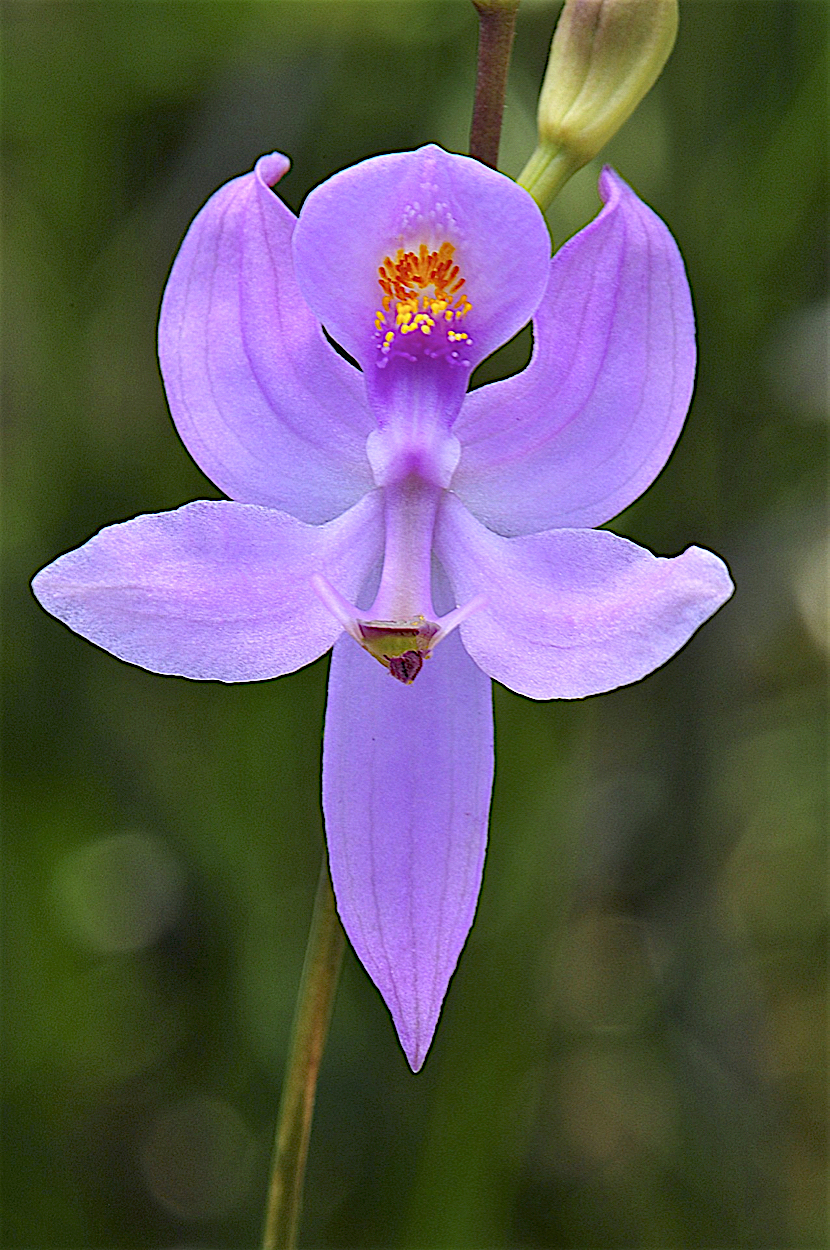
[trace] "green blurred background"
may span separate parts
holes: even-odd
[[[579,703],[536,704],[496,688],[498,762],[488,860],[480,907],[423,1073],[409,1073],[381,1000],[349,951],[320,1082],[302,1238],[304,1246],[468,1250],[490,1247],[822,1247],[826,1242],[823,1144],[826,1114],[824,758],[826,325],[826,4],[682,0],[679,44],[660,83],[605,154],[672,227],[687,260],[699,318],[699,384],[686,431],[659,482],[612,527],[666,555],[700,542],[727,558],[737,596],[667,667],[634,687]],[[190,218],[216,187],[276,147],[295,162],[280,189],[295,211],[315,182],[367,155],[433,141],[464,151],[471,108],[477,24],[468,0],[238,0],[5,0],[4,21],[6,546],[5,1076],[3,1246],[252,1248],[258,1239],[274,1115],[322,842],[318,787],[327,659],[281,681],[234,688],[152,676],[95,650],[40,611],[26,588],[33,571],[110,522],[217,494],[181,448],[169,421],[155,359],[155,318],[168,269]],[[525,0],[520,16],[500,163],[515,176],[533,147],[535,98],[558,5]],[[574,179],[549,214],[559,242],[595,215],[597,162]],[[519,368],[530,346],[523,336],[496,363],[502,372]]]

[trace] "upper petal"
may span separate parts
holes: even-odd
[[[225,501],[199,501],[167,513],[145,515],[104,529],[80,548],[64,554],[36,575],[32,587],[42,606],[82,636],[124,660],[154,672],[230,682],[268,679],[304,666],[332,646],[342,629],[314,593],[310,578],[317,571],[350,595],[356,594],[382,550],[383,528],[379,492],[373,492],[340,518],[320,527],[306,525],[281,512]]]
[[[659,558],[631,542],[602,530],[555,530],[511,539],[494,534],[476,521],[458,500],[447,496],[436,527],[436,552],[448,574],[459,603],[483,594],[487,605],[470,615],[460,627],[465,648],[485,672],[511,689],[535,699],[580,698],[634,682],[666,662],[731,595],[734,589],[726,565],[712,553],[693,546],[677,558]]]
[[[400,684],[348,636],[336,645],[332,656],[323,753],[323,800],[331,872],[340,916],[356,952],[386,1001],[412,1069],[420,1069],[432,1039],[446,989],[473,919],[481,881],[493,771],[493,722],[490,680],[474,665],[454,634],[442,642],[410,687]]]
[[[534,355],[527,369],[514,377],[481,388],[469,395],[454,430],[463,447],[452,488],[489,527],[508,534],[529,533],[552,527],[594,526],[609,520],[640,495],[663,467],[680,433],[691,398],[695,368],[694,322],[690,293],[681,256],[665,224],[607,167],[599,180],[605,209],[553,257],[548,288],[534,320]]]
[[[472,365],[513,335],[531,317],[545,290],[550,243],[543,217],[530,195],[508,178],[474,160],[429,145],[416,151],[373,157],[339,173],[311,192],[302,208],[293,241],[297,276],[306,300],[334,338],[356,358],[365,370],[379,362],[375,315],[382,307],[383,291],[379,283],[379,268],[400,249],[418,254],[422,244],[431,252],[449,243],[458,272],[452,283],[463,280],[463,292],[471,306],[462,322],[470,341],[464,352]]]
[[[159,357],[171,412],[185,445],[205,473],[232,498],[282,509],[312,523],[330,519],[355,502],[373,484],[365,454],[365,438],[374,425],[366,403],[360,373],[333,350],[299,292],[293,268],[291,240],[296,218],[270,189],[289,167],[286,157],[275,154],[260,159],[254,172],[235,179],[217,191],[195,218],[176,257],[164,295],[159,326]]]

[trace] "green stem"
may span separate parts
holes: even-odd
[[[294,1250],[302,1202],[303,1184],[319,1068],[328,1030],[344,950],[344,933],[337,914],[325,855],[318,884],[296,1005],[289,1052],[278,1116],[262,1250]]]
[[[574,158],[563,150],[539,144],[517,179],[517,183],[530,193],[540,207],[544,211],[569,179],[581,166]]]
[[[479,36],[476,86],[469,149],[470,155],[493,168],[497,168],[501,128],[509,64],[515,30],[517,12],[520,0],[473,0],[479,19]]]

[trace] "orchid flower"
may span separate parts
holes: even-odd
[[[667,228],[609,168],[600,177],[603,211],[552,258],[545,221],[530,195],[506,177],[466,157],[429,146],[415,152],[378,156],[338,173],[311,193],[297,219],[272,191],[290,163],[274,153],[218,191],[195,218],[175,260],[163,300],[159,336],[161,366],[173,419],[192,457],[229,499],[198,502],[108,527],[40,572],[33,584],[41,604],[78,633],[122,659],[158,673],[229,682],[270,679],[300,668],[333,647],[324,738],[323,802],[331,872],[340,917],[355,950],[385,999],[413,1071],[425,1060],[447,987],[473,919],[483,868],[494,760],[491,678],[532,699],[580,698],[636,681],[667,661],[733,592],[725,564],[697,546],[665,559],[598,527],[635,500],[661,470],[679,436],[694,385],[695,345],[691,300],[681,257]],[[471,370],[533,318],[534,350],[526,370],[469,392]]]

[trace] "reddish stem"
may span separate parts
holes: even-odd
[[[479,35],[476,86],[469,147],[470,155],[493,168],[497,168],[502,119],[505,101],[507,77],[515,29],[519,0],[472,0],[479,16]]]

